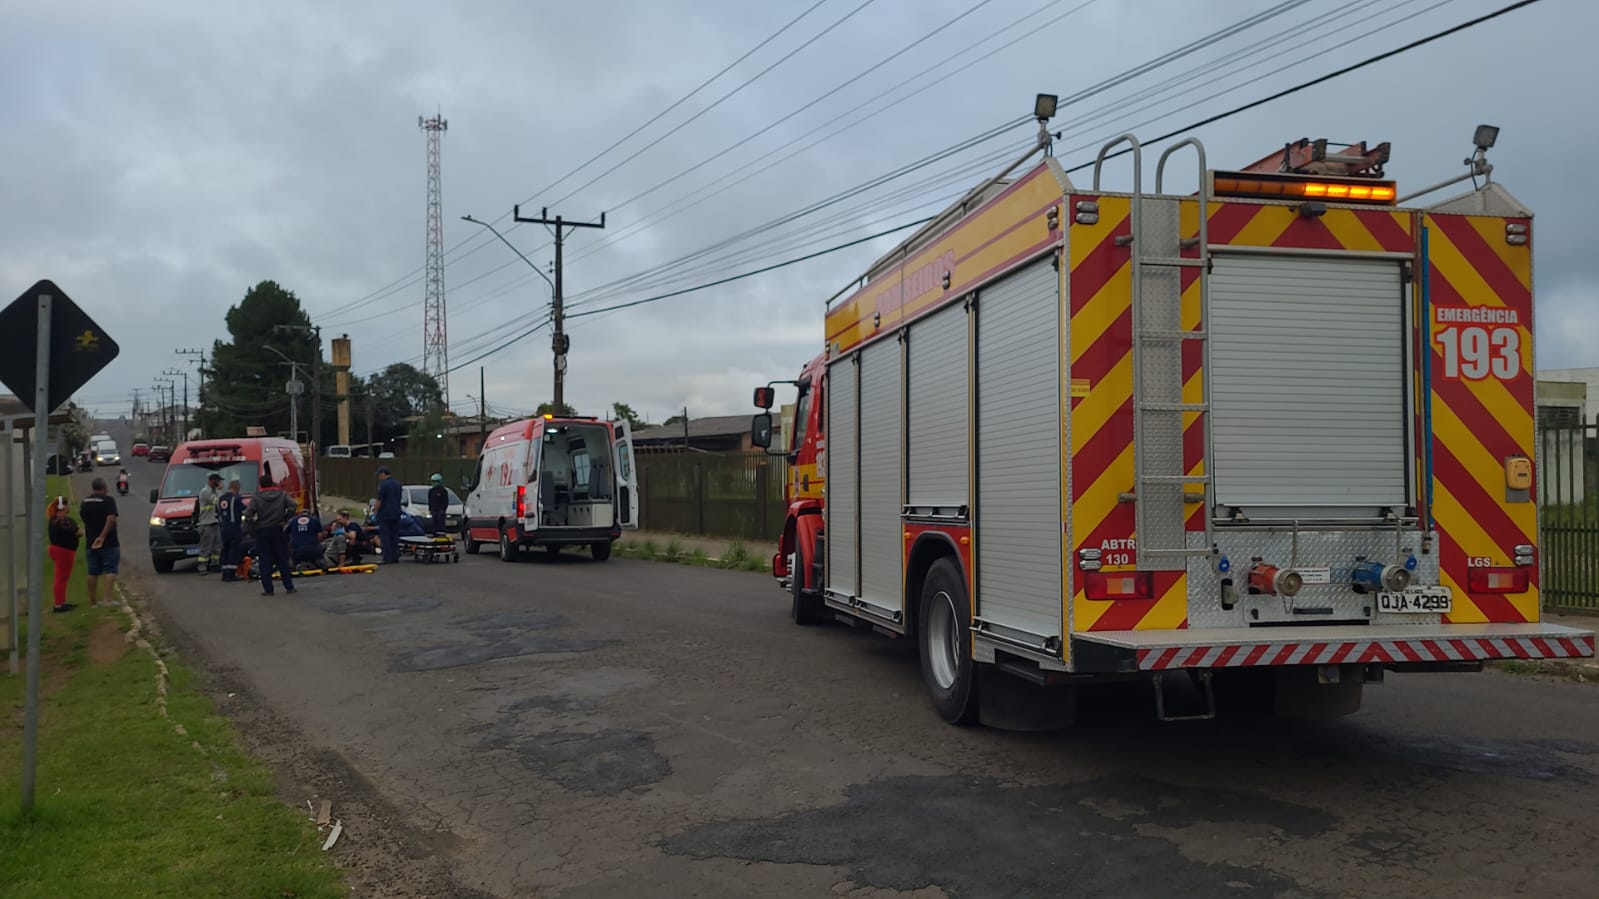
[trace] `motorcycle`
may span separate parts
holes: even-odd
[[[126,477],[118,478],[117,485],[117,490],[119,495],[126,496],[129,491],[129,482]]]

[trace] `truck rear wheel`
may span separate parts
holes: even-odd
[[[791,606],[791,616],[796,625],[809,626],[824,623],[827,619],[825,606],[821,600],[819,591],[809,594],[803,589],[804,575],[807,564],[800,549],[796,546],[796,551],[790,556]]]
[[[977,722],[979,711],[978,673],[970,651],[970,607],[966,589],[958,564],[951,558],[942,558],[932,564],[923,585],[918,626],[919,648],[923,677],[934,706],[946,722],[959,725]]]

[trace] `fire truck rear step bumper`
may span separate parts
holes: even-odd
[[[1530,623],[1526,624],[1454,624],[1193,629],[1089,632],[1072,636],[1073,666],[1078,671],[1154,671],[1184,668],[1222,668],[1338,664],[1449,664],[1501,659],[1584,658],[1595,656],[1595,634],[1561,625]]]

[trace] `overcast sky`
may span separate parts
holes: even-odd
[[[0,99],[9,123],[0,133],[0,291],[11,297],[41,277],[53,278],[121,342],[122,357],[79,394],[92,408],[111,413],[180,359],[173,351],[226,337],[223,315],[255,281],[274,278],[298,294],[327,337],[349,332],[358,373],[421,358],[426,147],[417,116],[443,111],[443,200],[451,364],[463,364],[542,319],[550,289],[504,246],[460,216],[508,220],[513,203],[582,220],[606,213],[607,230],[579,230],[567,242],[566,294],[572,314],[693,285],[873,233],[932,212],[994,170],[1030,138],[1026,126],[862,195],[664,273],[651,270],[1028,113],[1038,91],[1069,96],[1253,14],[1290,5],[1278,16],[1060,111],[1058,153],[1072,167],[1121,130],[1155,135],[1503,6],[1509,0],[1097,0],[827,0],[748,59],[647,128],[644,124],[814,3],[483,0],[471,4],[198,0],[0,0]],[[1572,106],[1570,90],[1599,83],[1599,5],[1583,0],[1548,0],[1316,88],[1200,129],[1215,168],[1246,163],[1299,136],[1393,142],[1389,174],[1411,188],[1460,173],[1476,123],[1501,125],[1494,176],[1536,212],[1540,367],[1599,365],[1599,270],[1585,213],[1599,192],[1591,150],[1599,144],[1599,118]],[[781,271],[637,308],[572,319],[567,399],[588,414],[623,400],[658,421],[686,406],[694,416],[746,412],[751,385],[792,375],[820,347],[823,302],[896,241],[888,237]],[[526,412],[551,393],[549,334],[543,331],[485,360],[490,409]],[[543,229],[526,225],[505,233],[541,266],[553,256]],[[475,412],[476,363],[450,376],[452,405]],[[818,98],[964,13],[964,18],[822,100]],[[572,177],[556,181],[626,135],[623,145]],[[643,273],[624,289],[598,287]]]

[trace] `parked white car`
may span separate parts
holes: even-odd
[[[403,485],[401,507],[409,514],[425,521],[429,520],[428,493],[431,485]],[[454,490],[447,488],[449,503],[446,509],[446,527],[452,532],[458,531],[464,514],[464,502]]]

